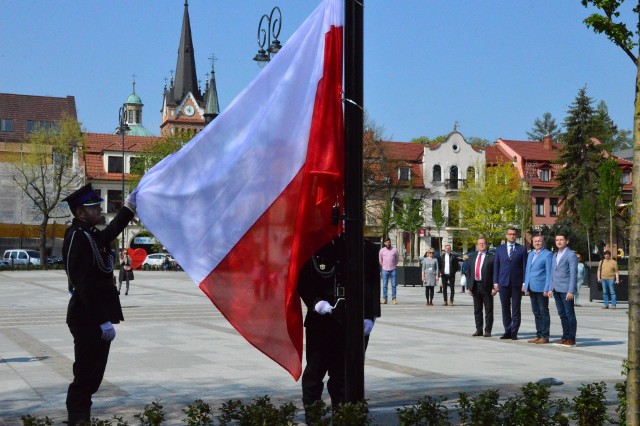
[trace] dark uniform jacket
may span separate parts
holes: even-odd
[[[344,252],[344,240],[338,237],[326,245],[313,255],[301,268],[298,279],[298,291],[307,308],[307,313],[305,320],[305,327],[330,323],[334,326],[344,326],[345,304],[342,300],[331,314],[321,315],[314,310],[315,305],[320,301],[325,300],[333,306],[336,302],[335,289],[337,283],[344,287],[344,262],[340,262]],[[378,261],[378,248],[370,242],[365,242],[364,259],[364,318],[372,320],[381,315],[379,298],[380,288],[380,267]]]
[[[72,291],[72,295],[68,305],[67,322],[70,326],[96,326],[109,321],[114,324],[124,320],[117,290],[113,281],[113,256],[110,244],[122,231],[133,217],[133,212],[126,207],[121,209],[114,219],[109,223],[103,231],[75,218],[65,233],[63,248],[63,259],[69,282],[69,287]]]

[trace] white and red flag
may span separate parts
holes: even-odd
[[[301,373],[303,332],[301,307],[296,285],[299,268],[315,251],[339,234],[339,228],[331,224],[332,205],[338,200],[342,206],[344,183],[344,131],[341,95],[343,38],[343,0],[325,0],[310,16],[258,76],[229,106],[226,110],[178,152],[166,158],[145,174],[138,186],[137,211],[143,223],[170,252],[233,326],[254,346],[282,366],[297,380]]]

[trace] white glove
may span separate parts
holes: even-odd
[[[326,301],[322,300],[323,301],[319,301],[315,306],[314,309],[319,315],[331,314],[333,309],[330,303]]]
[[[137,188],[130,193],[126,199],[125,204],[128,208],[129,207],[134,213],[137,207],[137,203],[136,199],[138,190]]]
[[[101,338],[106,341],[110,342],[114,340],[116,336],[116,332],[114,327],[111,322],[108,321],[100,325],[101,331],[102,329],[102,334]]]
[[[369,319],[364,319],[364,335],[366,336],[370,335],[371,332],[374,326],[374,321],[373,321]]]

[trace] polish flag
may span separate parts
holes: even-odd
[[[283,367],[297,380],[301,373],[303,329],[300,299],[296,290],[297,275],[301,266],[314,252],[339,234],[340,228],[331,224],[332,207],[337,201],[342,205],[344,182],[344,130],[341,94],[343,38],[343,0],[325,0],[310,16],[258,76],[229,106],[226,110],[178,152],[166,158],[146,173],[138,185],[137,212],[143,223],[168,250],[239,333],[254,346]]]

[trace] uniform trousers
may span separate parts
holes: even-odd
[[[75,360],[73,364],[73,371],[74,377],[73,381],[69,386],[66,402],[69,424],[71,426],[84,422],[89,423],[92,403],[91,396],[99,389],[106,368],[110,346],[110,342],[101,339],[102,332],[100,326],[68,326],[74,339],[74,348]]]
[[[323,378],[328,374],[327,388],[331,398],[332,406],[336,407],[339,403],[345,403],[345,365],[344,342],[345,338],[344,331],[335,320],[328,318],[322,318],[323,322],[306,327],[306,366],[302,376],[302,399],[305,406],[311,405],[316,401],[321,400],[324,386]]]

